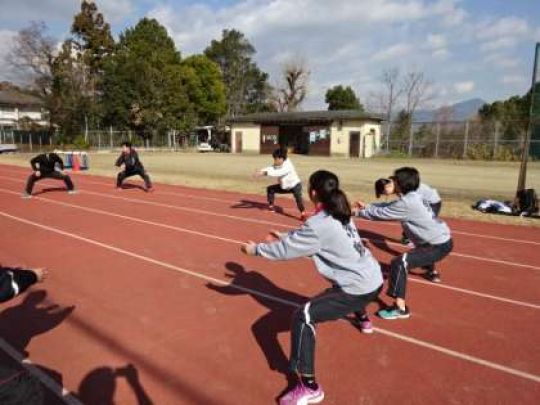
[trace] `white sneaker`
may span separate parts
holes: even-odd
[[[25,193],[22,194],[21,198],[24,199],[31,199],[32,197],[32,195],[25,192]]]

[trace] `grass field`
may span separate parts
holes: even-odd
[[[416,167],[420,170],[423,181],[437,188],[443,197],[443,216],[481,220],[493,222],[535,226],[540,226],[538,218],[522,218],[483,214],[469,208],[476,200],[487,197],[502,200],[510,200],[514,196],[518,176],[519,164],[514,162],[487,162],[442,160],[377,158],[366,160],[358,160],[292,155],[292,159],[301,177],[305,182],[313,171],[324,168],[336,172],[351,200],[355,199],[374,200],[373,183],[377,178],[390,175],[395,168],[407,165]],[[220,154],[176,153],[168,152],[141,152],[143,162],[155,182],[178,184],[204,188],[230,190],[263,194],[267,180],[252,180],[250,176],[255,169],[270,165],[271,156]],[[91,173],[108,176],[115,176],[114,162],[117,154],[107,153],[92,153],[90,157]],[[527,183],[529,187],[540,189],[540,163],[534,162],[529,164]],[[0,155],[0,163],[28,166],[29,154],[14,154],[12,155]]]

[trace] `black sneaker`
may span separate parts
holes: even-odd
[[[403,245],[407,245],[411,242],[409,238],[405,236],[402,236],[401,241],[401,242]]]
[[[440,273],[439,273],[435,270],[431,271],[428,271],[425,276],[427,280],[428,280],[434,283],[441,283],[441,280]]]

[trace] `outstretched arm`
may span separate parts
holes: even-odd
[[[320,242],[317,235],[310,225],[306,223],[301,228],[286,235],[276,242],[268,243],[263,243],[257,244],[250,242],[242,247],[242,251],[249,255],[256,255],[264,257],[271,260],[286,260],[315,255],[320,249]]]

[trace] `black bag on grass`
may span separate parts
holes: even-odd
[[[516,198],[516,205],[515,209],[517,215],[531,216],[539,211],[537,195],[535,189],[526,189],[518,191]]]

